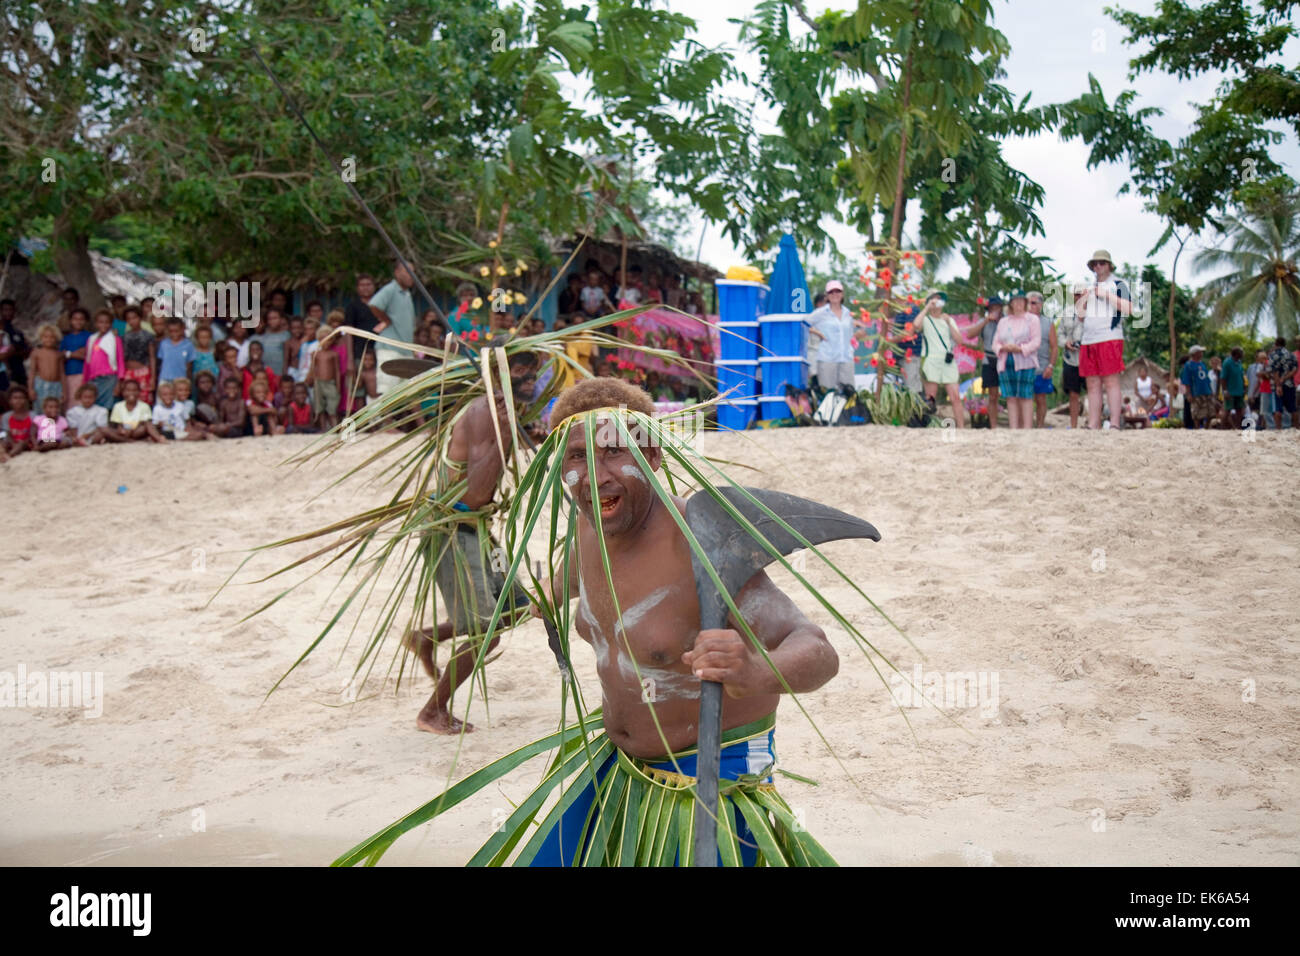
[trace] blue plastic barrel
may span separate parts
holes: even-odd
[[[760,326],[757,320],[749,322],[728,323],[719,322],[719,358],[731,360],[756,360],[759,353],[759,344]]]
[[[718,279],[716,283],[718,297],[720,322],[725,323],[754,322],[764,312],[766,297],[769,287],[763,283],[741,280]]]
[[[757,400],[752,398],[725,401],[717,406],[717,421],[720,429],[739,430],[744,430],[755,420],[757,409]]]
[[[790,407],[783,394],[781,395],[766,395],[758,397],[758,418],[763,421],[791,417]]]
[[[720,359],[715,364],[718,381],[718,394],[728,393],[737,398],[753,398],[757,393],[758,360],[754,359]]]
[[[780,356],[803,355],[807,354],[807,336],[806,315],[798,314],[778,314],[759,317],[759,341],[766,354]]]
[[[766,356],[759,359],[763,395],[784,395],[784,386],[788,384],[800,389],[807,386],[807,366],[802,356]]]

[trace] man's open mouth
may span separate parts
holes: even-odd
[[[614,495],[612,496],[603,496],[599,498],[600,510],[602,519],[612,516],[617,510],[621,501],[621,495]]]

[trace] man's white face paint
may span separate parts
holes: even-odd
[[[578,473],[575,469],[571,471],[566,472],[563,477],[564,483],[569,486],[575,486],[578,481]]]
[[[645,484],[648,484],[646,477],[638,466],[634,464],[626,464],[620,469],[622,474],[635,479]]]

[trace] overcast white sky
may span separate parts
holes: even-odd
[[[1125,32],[1104,14],[1105,0],[995,0],[995,23],[1011,43],[1004,83],[1018,98],[1032,92],[1031,104],[1060,102],[1086,91],[1089,71],[1097,77],[1109,101],[1126,86],[1138,89],[1142,104],[1162,107],[1166,114],[1154,127],[1158,133],[1174,141],[1185,133],[1194,114],[1191,103],[1206,102],[1211,96],[1219,78],[1206,76],[1187,83],[1162,75],[1146,74],[1129,83],[1127,62],[1136,52],[1120,43]],[[1007,161],[1044,187],[1047,199],[1040,213],[1047,234],[1029,243],[1040,254],[1048,255],[1069,278],[1083,277],[1090,253],[1098,247],[1107,247],[1117,262],[1143,263],[1163,228],[1156,217],[1143,211],[1138,198],[1117,195],[1128,170],[1113,165],[1090,171],[1086,168],[1087,149],[1079,141],[1063,142],[1054,134],[1011,140],[1003,145]],[[750,0],[709,0],[705,3],[667,0],[668,8],[686,13],[697,21],[701,43],[729,46],[741,67],[758,74],[758,59],[744,51],[738,40],[738,28],[728,20],[742,18],[753,9]],[[712,225],[705,231],[702,258],[722,270],[744,258]],[[1291,138],[1275,152],[1293,178],[1300,178],[1300,146]],[[829,227],[844,253],[853,258],[864,246],[854,229]],[[1156,0],[1109,0],[1123,8],[1150,13]],[[852,9],[854,0],[830,4],[813,1],[806,4],[814,17],[827,8]],[[1152,259],[1168,273],[1174,252],[1169,245]],[[1185,252],[1179,264],[1180,279],[1189,276],[1189,255]],[[960,259],[942,269],[943,279],[960,268]],[[699,241],[700,220],[691,244]]]

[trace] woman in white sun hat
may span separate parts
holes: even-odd
[[[819,339],[816,370],[819,385],[825,389],[851,392],[855,389],[853,337],[856,325],[851,312],[844,304],[844,287],[837,279],[826,282],[827,303],[812,313],[808,319],[812,335]]]

